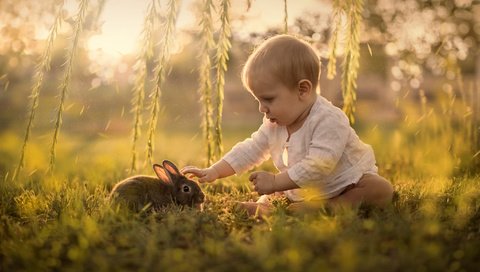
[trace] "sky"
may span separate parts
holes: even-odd
[[[88,42],[90,50],[103,53],[115,58],[125,54],[135,52],[137,48],[144,17],[149,0],[107,0],[103,13],[99,21],[103,23],[102,29],[99,35],[92,36]],[[238,18],[243,17],[242,21],[235,21],[232,26],[234,32],[262,31],[272,26],[280,26],[283,24],[284,12],[284,0],[251,0],[251,8],[247,11],[247,0],[231,0],[232,5],[231,12],[232,17]],[[320,9],[325,8],[325,0],[298,0],[294,1],[288,1],[288,18],[289,24],[293,23],[295,18],[300,16],[303,12],[315,9]],[[177,29],[180,30],[195,26],[197,23],[193,13],[193,3],[200,0],[183,0],[181,4],[179,16],[177,22]],[[77,5],[75,0],[67,0],[66,7],[73,15],[76,11]],[[165,8],[165,1],[161,1],[161,8]]]

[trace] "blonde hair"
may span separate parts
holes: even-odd
[[[278,35],[264,41],[261,45],[257,47],[247,60],[242,71],[242,83],[250,92],[258,84],[271,82],[271,80],[278,81],[287,87],[294,88],[300,80],[305,79],[309,80],[312,84],[313,89],[316,89],[319,81],[320,71],[320,63],[318,55],[311,45],[305,41],[290,35]]]

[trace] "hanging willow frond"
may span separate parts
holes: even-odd
[[[336,76],[336,67],[338,39],[339,34],[341,27],[343,8],[340,0],[333,0],[333,14],[332,19],[334,26],[331,30],[331,37],[329,43],[329,59],[327,69],[327,78],[331,80]]]
[[[219,36],[217,45],[216,62],[216,113],[214,143],[215,141],[215,156],[220,157],[223,152],[223,145],[221,124],[222,120],[223,102],[224,96],[225,74],[227,70],[227,62],[229,58],[229,51],[231,47],[230,36],[231,38],[231,29],[229,16],[230,0],[221,0],[220,17],[221,24],[219,32]]]
[[[30,112],[28,122],[22,147],[19,162],[14,172],[13,176],[13,180],[16,179],[20,171],[24,166],[24,162],[25,158],[26,148],[30,138],[31,131],[35,117],[36,111],[38,107],[39,103],[39,98],[41,86],[43,85],[43,81],[45,73],[49,71],[50,69],[53,46],[55,40],[63,18],[63,11],[64,1],[61,1],[58,6],[55,19],[53,24],[49,32],[45,49],[36,68],[33,80],[34,84],[32,88],[30,97],[31,101]]]
[[[86,13],[88,5],[89,0],[81,0],[79,3],[78,11],[75,19],[75,23],[72,44],[70,50],[68,50],[66,57],[66,64],[64,76],[61,84],[60,85],[60,98],[59,105],[57,109],[55,124],[55,128],[52,140],[51,148],[50,153],[50,159],[49,172],[52,172],[55,164],[56,150],[56,145],[58,138],[62,122],[62,118],[65,102],[66,96],[68,92],[71,79],[73,64],[80,37],[82,31]]]
[[[155,23],[157,11],[156,6],[156,0],[152,0],[147,9],[148,11],[143,24],[141,43],[141,50],[134,66],[136,70],[136,77],[133,88],[132,111],[134,113],[134,117],[132,133],[132,141],[131,154],[132,156],[130,170],[131,173],[135,171],[137,166],[137,158],[136,145],[140,135],[140,128],[142,124],[142,114],[144,105],[145,93],[145,83],[147,79],[147,69],[149,61],[153,56],[154,39],[153,34],[155,27]]]
[[[159,100],[161,95],[161,87],[165,78],[166,68],[170,55],[170,49],[173,42],[173,36],[175,28],[178,10],[181,1],[175,0],[169,0],[168,5],[167,18],[163,28],[163,44],[158,63],[157,63],[154,89],[150,95],[151,101],[151,116],[148,129],[147,150],[147,157],[146,161],[151,164],[153,159],[154,141],[155,132],[160,108]]]
[[[288,5],[287,0],[284,0],[284,33],[287,34],[288,32]]]
[[[360,33],[361,15],[363,7],[363,0],[348,0],[345,6],[347,18],[345,56],[343,66],[342,91],[344,102],[343,109],[352,124],[355,121],[354,117],[356,97],[356,90],[357,86],[356,82],[359,68],[360,50],[359,44],[360,42]]]
[[[212,65],[210,53],[214,45],[213,28],[212,9],[214,9],[213,0],[204,0],[202,4],[201,17],[200,21],[201,29],[201,48],[199,56],[201,64],[199,70],[199,92],[201,101],[203,105],[203,113],[202,128],[206,146],[207,166],[210,166],[213,162],[213,148],[214,144],[212,140],[213,121],[212,118],[212,92],[211,73]]]
[[[253,0],[247,0],[247,11],[246,9],[247,13],[250,9],[252,5]]]
[[[93,25],[96,29],[97,28],[100,26],[99,21],[100,18],[102,13],[103,13],[105,6],[107,0],[99,0],[98,3],[97,9],[95,13],[95,17],[93,21]]]

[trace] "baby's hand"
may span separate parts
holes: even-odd
[[[181,171],[184,175],[189,174],[190,174],[198,178],[198,182],[202,183],[207,182],[212,182],[217,179],[219,178],[219,173],[212,167],[201,169],[194,166],[185,166]]]
[[[267,194],[271,194],[275,192],[275,175],[271,173],[262,171],[258,171],[260,172],[254,172],[250,175],[249,180],[253,183],[255,191],[256,191],[261,195]]]

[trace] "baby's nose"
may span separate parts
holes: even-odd
[[[268,112],[268,108],[264,105],[261,103],[259,103],[259,112],[263,113],[267,113]]]

